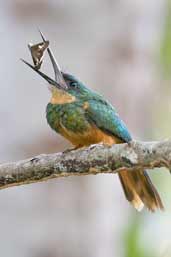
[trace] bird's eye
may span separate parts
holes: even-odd
[[[72,88],[78,88],[78,84],[75,82],[71,82],[70,85]]]

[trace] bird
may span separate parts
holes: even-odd
[[[103,96],[89,88],[82,82],[74,76],[72,74],[63,72],[59,66],[50,47],[48,45],[47,51],[53,66],[55,78],[53,79],[48,76],[26,61],[22,59],[22,61],[47,81],[50,86],[51,94],[51,98],[46,108],[46,116],[49,126],[56,132],[72,143],[72,145],[76,148],[86,147],[95,144],[101,143],[106,145],[110,145],[122,143],[126,143],[130,144],[133,140],[125,124],[119,116],[116,110]],[[143,170],[138,169],[131,172],[125,168],[118,173],[119,177],[126,199],[134,206],[136,210],[141,211],[144,206],[149,210],[153,212],[159,209],[163,211],[164,207],[162,201],[146,170],[142,169]],[[44,43],[48,41],[40,30],[40,34]]]

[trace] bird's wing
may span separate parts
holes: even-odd
[[[131,141],[131,137],[124,123],[119,117],[115,109],[108,103],[107,102],[100,99],[94,99],[88,101],[88,107],[86,110],[86,115],[89,121],[90,122],[94,123],[98,128],[110,135],[117,137],[122,141],[127,142]]]

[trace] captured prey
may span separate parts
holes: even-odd
[[[49,41],[48,41],[45,40],[45,41],[34,45],[31,43],[28,44],[29,51],[30,50],[34,65],[36,69],[40,69],[43,61],[45,51],[47,48],[49,44]]]

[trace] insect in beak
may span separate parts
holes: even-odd
[[[31,43],[28,44],[28,47],[31,53],[31,54],[35,68],[40,69],[42,64],[45,52],[45,51],[48,47],[49,45],[49,41],[45,41],[34,45]]]

